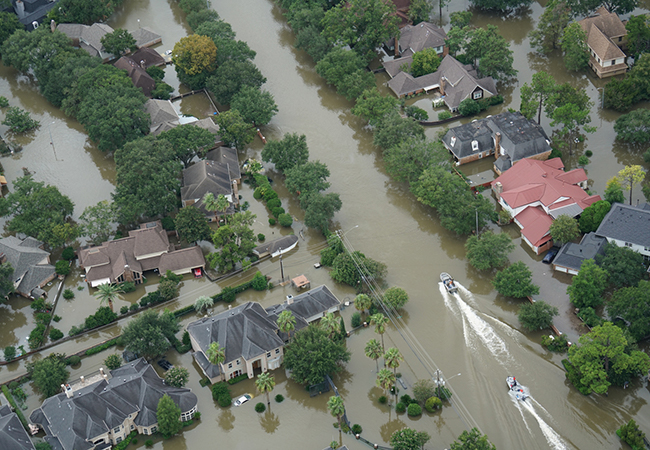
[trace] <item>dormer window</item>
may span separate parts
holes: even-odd
[[[456,141],[456,137],[454,136],[452,136],[450,142],[451,146],[454,147]]]
[[[477,140],[473,140],[471,143],[472,149],[472,151],[478,151],[479,149],[479,145]]]

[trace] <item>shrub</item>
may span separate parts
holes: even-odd
[[[578,164],[583,166],[589,164],[589,162],[590,162],[588,157],[584,155],[583,155],[578,158]]]
[[[453,117],[452,113],[448,111],[443,111],[438,114],[438,120],[440,121],[448,119],[452,117]]]
[[[400,396],[399,401],[407,406],[412,403],[417,401],[413,399],[407,394],[403,394],[405,395]]]
[[[62,316],[54,315],[52,319],[53,321],[58,323],[62,318],[60,317]]]
[[[281,206],[281,201],[278,197],[270,199],[267,203],[267,207],[271,210],[274,208]]]
[[[50,323],[51,319],[51,314],[47,313],[36,313],[35,316],[37,325],[38,324],[42,324],[47,326]]]
[[[4,108],[9,106],[9,102],[7,98],[3,96],[0,96],[0,107]]]
[[[228,384],[233,385],[242,381],[249,379],[247,374],[244,373],[244,374],[239,375],[228,380],[227,381]]]
[[[438,409],[442,407],[442,401],[437,397],[431,397],[426,401],[425,405],[425,409],[429,412],[433,412]]]
[[[378,398],[378,402],[381,404],[383,404],[387,403],[387,397],[383,395]]]
[[[425,121],[429,119],[428,113],[424,110],[414,105],[406,106],[405,110],[406,116],[414,119],[417,121]]]
[[[265,411],[266,409],[266,405],[262,402],[260,402],[255,405],[255,411],[259,413],[261,413]]]
[[[278,403],[280,403],[284,401],[284,399],[283,395],[279,394],[278,393],[275,397],[275,401]]]
[[[280,218],[278,217],[286,212],[285,211],[284,208],[280,207],[276,207],[271,210],[272,211],[272,215],[276,218]]]
[[[260,242],[264,242],[265,240],[265,235],[261,233],[260,232],[257,236],[258,241]]]
[[[276,222],[275,218],[270,218],[268,219],[269,225],[271,225],[272,226],[276,224]]]
[[[121,337],[119,337],[110,340],[104,343],[86,350],[85,354],[86,356],[90,356],[96,354],[113,346],[118,345],[119,342],[121,346]]]
[[[284,227],[289,227],[293,224],[293,219],[291,215],[287,213],[283,213],[278,216],[278,220],[280,225]]]
[[[201,418],[201,413],[198,411],[194,413],[194,417],[193,418],[197,420],[200,420]]]
[[[351,429],[352,433],[356,435],[357,434],[361,434],[362,432],[362,427],[358,424],[354,424]]]
[[[62,260],[60,260],[56,262],[55,266],[55,270],[57,274],[61,275],[65,275],[69,274],[70,270],[70,266],[68,261]]]
[[[55,341],[60,339],[64,337],[64,333],[58,329],[52,327],[49,333],[49,336],[52,341]]]
[[[134,303],[130,305],[129,308],[130,311],[135,311],[139,309],[139,307],[138,303]]]
[[[222,296],[222,300],[227,303],[232,303],[236,298],[236,293],[234,288],[230,287],[226,287],[221,292]]]
[[[620,427],[615,433],[626,443],[631,446],[633,450],[640,450],[644,448],[644,443],[645,433],[643,433],[633,419],[626,424]]]
[[[149,439],[145,441],[145,444],[146,448],[152,448],[154,443],[153,444],[153,440]]]
[[[134,282],[124,282],[119,284],[119,287],[123,294],[124,293],[128,293],[133,292],[136,290],[136,286]]]
[[[594,308],[590,307],[584,307],[579,310],[577,316],[582,319],[587,326],[592,327],[598,326],[602,324],[603,320],[598,316]]]
[[[81,362],[81,357],[77,355],[72,355],[65,360],[66,365],[75,366],[80,364]]]
[[[558,157],[561,158],[562,156],[562,152],[560,149],[556,148],[552,148],[551,154],[549,155],[549,159],[558,158]]]
[[[122,363],[122,359],[119,355],[115,354],[110,354],[104,361],[104,363],[109,370],[113,370],[118,368],[121,367]]]
[[[29,112],[17,107],[11,107],[6,111],[5,120],[1,123],[8,126],[12,132],[21,133],[32,130],[40,126],[39,122],[31,118]]]
[[[265,201],[268,204],[269,201],[273,199],[278,198],[278,194],[273,189],[269,188],[267,188],[263,193],[263,197]]]
[[[16,358],[16,350],[14,346],[6,346],[4,350],[4,357],[5,361],[10,361]]]
[[[252,288],[257,291],[263,291],[267,289],[268,285],[268,281],[265,276],[260,273],[262,272],[257,272],[253,278],[251,284]]]
[[[182,336],[182,341],[183,345],[191,345],[191,341],[190,336],[188,331],[184,331],[183,335]]]
[[[481,110],[481,105],[477,102],[471,98],[467,98],[460,103],[458,108],[458,112],[462,115],[466,117],[471,116],[478,114]]]
[[[63,250],[62,254],[62,258],[65,260],[69,261],[75,258],[75,253],[73,248],[71,247],[67,247]]]
[[[396,412],[399,413],[404,413],[406,410],[406,404],[401,402],[400,402],[396,404]]]
[[[44,334],[47,326],[41,323],[36,326],[36,328],[32,330],[28,338],[28,342],[30,349],[35,349],[39,347],[43,344],[44,338]]]
[[[593,152],[590,150],[586,150],[585,153],[586,156],[589,157],[593,156]]]
[[[416,403],[411,403],[407,408],[407,414],[410,416],[417,416],[421,415],[422,411],[422,409],[420,405]]]
[[[255,189],[253,195],[254,199],[258,200],[262,198],[263,192],[263,190],[266,188],[260,186]]]
[[[227,383],[221,382],[219,382],[212,385],[211,389],[212,395],[214,400],[217,400],[221,395],[225,395],[226,393],[229,397],[230,395],[230,390],[226,384]]]
[[[568,340],[564,334],[559,336],[547,335],[542,336],[541,345],[545,347],[550,351],[562,353],[567,352],[569,347]]]
[[[361,314],[358,312],[354,312],[351,318],[351,326],[354,328],[361,326],[362,322]]]
[[[125,305],[120,308],[120,314],[124,315],[124,314],[128,313],[129,309],[129,306]]]
[[[165,216],[161,221],[164,230],[171,231],[175,230],[175,223],[173,219],[169,216]]]
[[[83,329],[79,327],[75,326],[72,326],[68,334],[70,336],[74,336],[82,333],[83,331]]]

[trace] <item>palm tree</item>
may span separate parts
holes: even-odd
[[[390,398],[389,391],[395,383],[396,379],[395,375],[388,369],[384,369],[386,368],[380,370],[377,376],[376,385],[381,388],[384,389],[387,395],[386,396],[389,400],[389,406],[390,404]]]
[[[226,198],[223,194],[219,194],[217,198],[215,203],[216,211],[221,212],[223,212],[222,213],[226,211],[230,205],[230,204]]]
[[[323,330],[327,332],[331,339],[340,329],[340,324],[335,317],[333,313],[328,313],[320,319],[320,326]]]
[[[214,302],[212,298],[208,296],[199,296],[201,297],[197,298],[194,304],[194,308],[196,312],[201,313],[213,306]]]
[[[221,372],[224,373],[222,365],[225,361],[225,349],[220,347],[219,342],[212,342],[209,347],[206,353],[206,357],[211,364],[220,366]]]
[[[204,208],[209,212],[213,212],[217,210],[217,208],[216,201],[217,201],[212,192],[208,192],[203,196],[202,200]]]
[[[267,372],[259,374],[255,383],[257,390],[261,393],[266,393],[267,399],[267,403],[270,407],[270,398],[269,394],[275,386],[275,381],[271,374]]]
[[[371,359],[375,360],[377,368],[377,372],[379,372],[378,363],[378,359],[383,355],[382,350],[380,342],[375,339],[371,339],[367,344],[365,348],[365,355]]]
[[[100,301],[100,305],[107,301],[109,307],[113,312],[113,301],[117,299],[124,299],[121,295],[123,293],[122,289],[118,285],[112,284],[106,284],[98,285],[97,290],[94,294]]]
[[[343,401],[340,396],[331,396],[327,404],[328,410],[330,411],[331,415],[336,417],[338,421],[339,430],[342,431],[341,424],[341,418],[345,413],[345,409]]]
[[[393,369],[396,376],[396,370],[399,366],[401,361],[405,360],[404,359],[400,352],[397,348],[392,347],[388,349],[384,355],[384,358],[386,362],[387,367]]]
[[[289,310],[283,310],[279,315],[277,319],[277,323],[280,331],[284,332],[288,334],[289,340],[291,340],[291,333],[295,328],[296,320],[291,311]]]
[[[376,313],[370,317],[370,321],[371,325],[375,325],[375,332],[381,335],[382,353],[386,352],[385,351],[383,335],[386,330],[386,325],[390,320],[381,313]]]
[[[357,310],[361,312],[364,312],[365,310],[369,310],[372,305],[372,300],[368,295],[364,294],[360,294],[358,295],[357,295],[354,301],[354,305]]]

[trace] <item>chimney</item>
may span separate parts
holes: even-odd
[[[238,185],[237,181],[235,180],[232,181],[233,197],[233,203],[238,204],[239,204]]]
[[[3,264],[7,262],[7,258],[5,253],[3,252],[1,253],[0,254],[0,264]]]
[[[394,58],[398,58],[400,57],[399,42],[397,35],[395,38],[395,45],[394,54]]]
[[[495,194],[498,196],[496,197],[500,197],[500,195],[503,191],[503,188],[502,183],[497,181],[494,185],[493,189]]]
[[[80,380],[82,385],[85,384],[85,380],[84,376],[80,376]]]
[[[50,26],[51,28],[51,32],[54,32],[56,29],[56,24],[54,20],[51,20]]]
[[[440,92],[442,96],[445,96],[445,88],[446,80],[443,75],[442,77],[441,75],[440,82]]]
[[[294,304],[293,303],[293,296],[291,295],[287,295],[286,300],[288,305]]]
[[[501,153],[500,140],[501,142],[501,133],[499,132],[498,131],[495,135],[495,159],[498,159]]]
[[[63,392],[65,392],[67,398],[72,398],[74,395],[74,393],[71,388],[69,384],[63,384],[61,385]]]

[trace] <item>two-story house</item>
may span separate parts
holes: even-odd
[[[43,242],[37,240],[31,237],[27,237],[23,240],[13,236],[10,236],[0,239],[0,263],[9,263],[14,270],[14,291],[21,296],[28,298],[37,298],[47,295],[42,288],[50,281],[56,277],[55,267],[50,264],[49,253],[43,249]]]
[[[617,14],[611,13],[602,5],[594,14],[578,22],[586,34],[586,43],[590,53],[589,65],[600,79],[625,73],[628,67],[625,62],[626,56],[623,50],[625,48],[627,32],[626,27]]]
[[[595,233],[598,236],[606,238],[609,243],[614,243],[620,247],[627,247],[643,255],[646,262],[650,262],[650,205],[647,203],[637,207],[618,203],[614,203]]]

